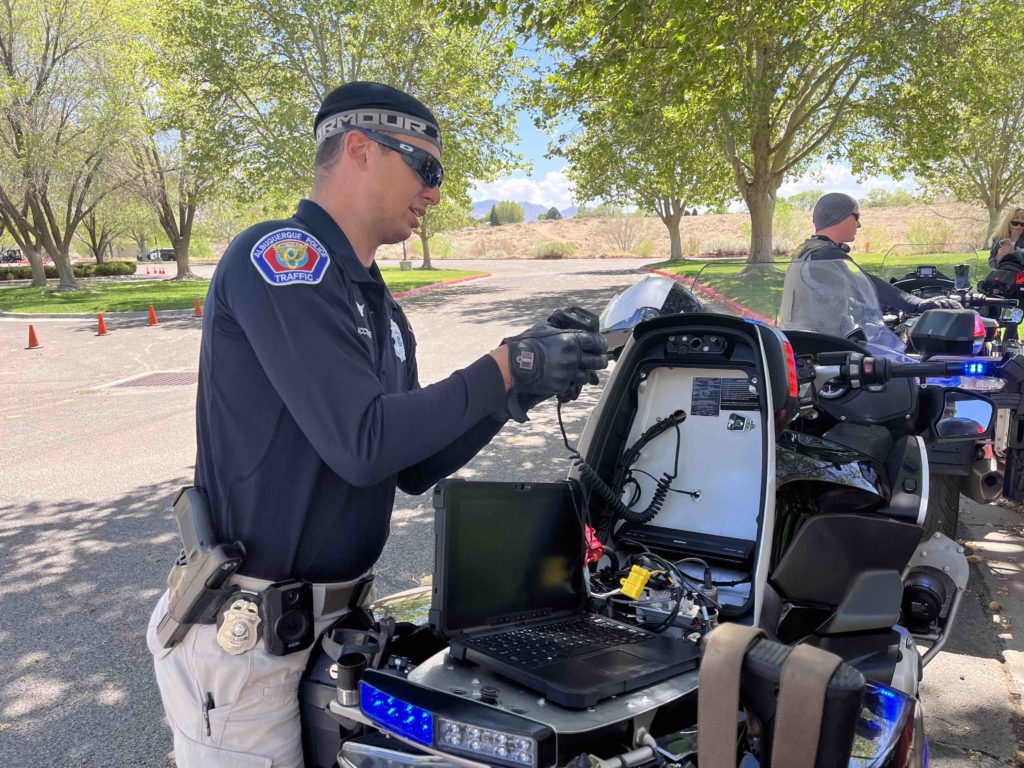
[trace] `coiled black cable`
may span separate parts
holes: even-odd
[[[679,426],[686,418],[686,412],[679,410],[653,425],[626,451],[618,477],[618,491],[607,483],[594,468],[587,464],[578,451],[571,446],[568,440],[561,414],[561,402],[557,407],[559,426],[565,447],[572,457],[572,462],[587,485],[604,498],[612,513],[612,519],[623,519],[630,523],[645,524],[654,519],[663,507],[678,472],[678,463],[681,446],[681,434]],[[677,444],[673,471],[664,473],[656,482],[651,501],[644,510],[634,510],[620,499],[630,465],[636,461],[642,448],[657,436],[673,427],[676,431]]]

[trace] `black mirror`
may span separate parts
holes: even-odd
[[[935,434],[942,439],[963,439],[978,440],[987,437],[991,429],[995,410],[991,401],[975,393],[956,390],[949,390],[944,393],[944,407],[935,425]]]

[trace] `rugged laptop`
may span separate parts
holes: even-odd
[[[435,492],[436,559],[430,620],[432,628],[449,640],[453,658],[467,659],[536,691],[551,701],[569,708],[584,708],[610,696],[642,688],[697,667],[700,650],[687,640],[669,638],[593,613],[588,607],[582,510],[574,483],[506,483],[451,480],[440,483]]]

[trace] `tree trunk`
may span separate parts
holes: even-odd
[[[107,244],[105,241],[101,241],[100,245],[95,254],[97,264],[101,264],[105,263],[105,252],[107,248]]]
[[[751,185],[746,201],[750,215],[751,223],[751,238],[748,263],[762,263],[771,261],[773,257],[772,228],[775,203],[775,193],[766,189],[760,190]]]
[[[58,273],[59,280],[57,290],[62,291],[78,290],[80,287],[75,276],[71,265],[69,253],[62,251],[50,253],[49,254],[55,265]]]
[[[986,238],[985,247],[989,247],[993,235],[998,225],[1001,211],[994,202],[987,202],[988,221],[988,225],[986,233]]]
[[[38,249],[34,250],[27,248],[23,248],[26,257],[29,261],[32,272],[32,287],[41,287],[45,288],[47,285],[47,280],[42,255]]]
[[[420,268],[426,270],[433,269],[429,249],[429,235],[425,226],[421,226],[419,232],[423,255],[423,263]]]
[[[197,276],[190,271],[189,250],[191,235],[190,231],[179,238],[173,243],[177,265],[175,280],[179,280],[196,279]]]

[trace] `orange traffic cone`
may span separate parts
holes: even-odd
[[[151,274],[150,268],[148,265],[146,269],[146,274],[149,275]]]
[[[195,301],[194,316],[199,318],[203,317],[203,311],[198,298]]]
[[[28,345],[27,349],[35,349],[40,347],[40,345],[35,331],[33,325],[29,325],[29,330]]]
[[[159,273],[161,275],[165,275],[165,271],[163,267],[161,267]]]
[[[149,314],[148,325],[151,326],[157,325],[158,321],[156,315],[153,305],[149,305]]]
[[[108,331],[104,319],[103,314],[99,312],[98,319],[97,336],[103,336],[108,335]]]

